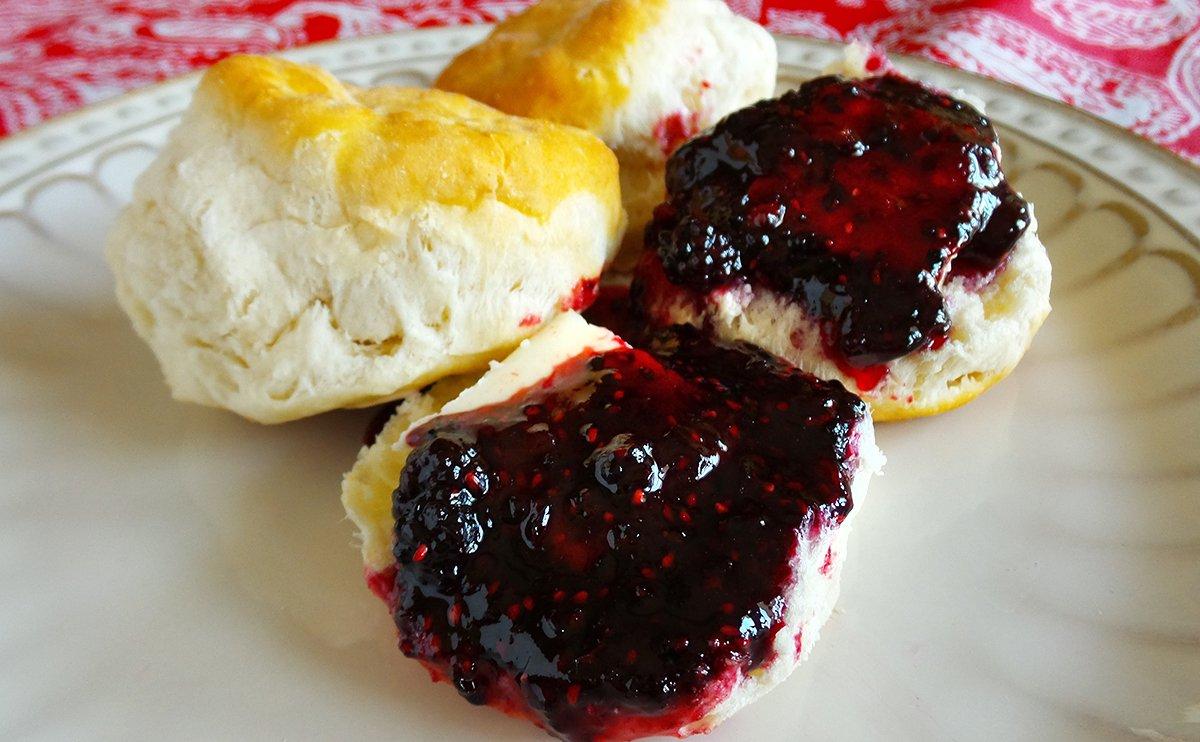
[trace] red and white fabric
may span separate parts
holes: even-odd
[[[734,9],[775,31],[831,39],[861,39],[895,52],[916,54],[1014,83],[1093,112],[1200,163],[1200,0],[728,0]],[[0,134],[16,131],[91,102],[200,67],[236,51],[264,52],[322,40],[382,33],[406,28],[477,23],[499,19],[524,7],[529,0],[37,0],[0,0]]]

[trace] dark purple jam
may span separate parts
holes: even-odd
[[[584,354],[559,366],[549,379],[499,406],[434,419],[408,436],[413,448],[393,497],[396,522],[394,613],[402,650],[452,682],[467,700],[523,713],[564,738],[586,740],[668,732],[701,718],[745,671],[770,661],[772,640],[783,624],[784,596],[794,577],[789,563],[800,535],[811,536],[840,523],[852,507],[850,479],[865,404],[834,382],[821,382],[751,347],[715,344],[693,328],[670,328],[647,337],[644,350],[628,348]]]
[[[667,197],[646,229],[646,246],[656,252],[668,282],[703,293],[744,281],[790,297],[821,322],[826,345],[842,360],[858,368],[883,363],[931,345],[948,335],[949,319],[940,289],[951,275],[974,275],[986,280],[1003,262],[1030,221],[1027,205],[1009,186],[1000,168],[996,131],[974,107],[893,73],[859,80],[824,77],[807,82],[798,89],[731,114],[709,132],[686,143],[668,160]]]
[[[591,324],[606,328],[632,345],[640,345],[640,339],[650,328],[636,303],[632,300],[628,286],[608,284],[600,287],[595,302],[581,314]]]

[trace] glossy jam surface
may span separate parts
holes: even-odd
[[[711,131],[684,144],[668,161],[667,198],[646,230],[646,241],[671,283],[702,293],[743,282],[765,287],[794,299],[821,323],[827,347],[842,360],[859,367],[883,363],[926,347],[948,333],[949,322],[941,289],[952,275],[968,275],[983,281],[1000,266],[1029,222],[1027,205],[1007,184],[1000,167],[996,134],[989,121],[970,105],[897,75],[889,74],[859,80],[825,77],[807,82],[798,89],[731,114]]]
[[[506,707],[523,706],[530,717],[569,739],[626,738],[631,735],[670,732],[705,715],[743,673],[770,660],[793,576],[791,561],[799,539],[840,523],[852,507],[850,481],[856,454],[856,427],[866,414],[865,404],[836,384],[817,381],[751,348],[713,344],[692,328],[672,328],[647,337],[643,350],[624,348],[568,360],[542,383],[499,406],[437,418],[409,434],[411,453],[394,496],[396,576],[394,613],[402,651],[446,675],[468,701]]]

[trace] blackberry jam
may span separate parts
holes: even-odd
[[[796,302],[820,322],[826,346],[838,361],[861,368],[884,363],[945,339],[950,327],[941,288],[951,276],[969,275],[984,283],[1002,264],[1029,223],[1028,206],[1009,185],[1001,172],[996,131],[974,107],[894,73],[854,80],[831,76],[814,79],[776,99],[763,101],[726,117],[711,131],[686,143],[668,160],[666,199],[646,229],[646,244],[670,283],[703,294],[741,282],[767,288]]]
[[[637,346],[641,344],[640,339],[650,328],[637,304],[630,295],[630,290],[628,286],[608,284],[600,287],[596,300],[582,315],[590,324],[606,328],[630,344]]]
[[[560,365],[548,379],[495,406],[434,419],[408,434],[412,450],[394,495],[396,573],[391,597],[402,651],[457,687],[466,700],[524,714],[566,739],[624,738],[671,731],[703,717],[743,674],[772,660],[772,641],[781,628],[797,542],[840,524],[852,507],[850,484],[857,454],[857,430],[867,406],[837,383],[819,381],[749,346],[716,344],[691,327],[676,327],[646,336],[644,350],[627,348],[584,354]]]

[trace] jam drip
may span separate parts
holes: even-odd
[[[1028,206],[1007,184],[1000,167],[996,133],[989,121],[970,105],[893,73],[859,80],[828,76],[807,82],[798,89],[731,114],[709,132],[683,145],[667,162],[667,199],[646,229],[647,248],[656,251],[669,282],[704,293],[742,281],[788,296],[821,321],[826,344],[842,360],[859,367],[882,363],[926,347],[949,332],[949,320],[940,289],[952,275],[968,275],[982,282],[1000,267],[1029,222]]]
[[[648,336],[644,350],[625,348],[580,356],[559,366],[549,379],[499,406],[437,418],[409,434],[411,452],[394,495],[396,576],[394,613],[402,650],[446,677],[472,703],[525,708],[530,717],[568,739],[622,738],[669,731],[702,717],[741,674],[772,659],[772,639],[781,627],[797,540],[839,524],[852,507],[850,483],[858,425],[866,406],[836,383],[819,381],[753,348],[714,344],[692,328],[677,327]]]

